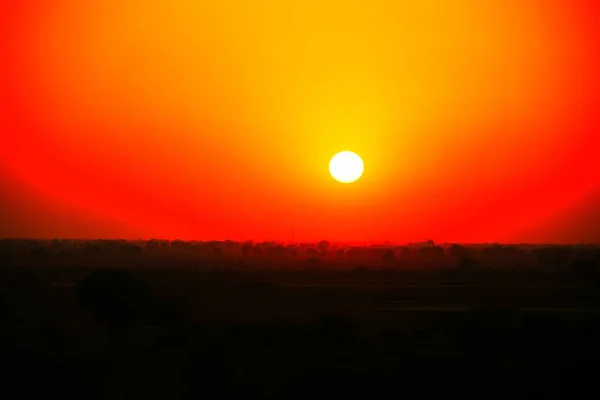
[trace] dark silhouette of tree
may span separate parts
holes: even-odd
[[[517,257],[515,256],[520,256],[524,253],[523,252],[519,247],[512,245],[508,245],[510,246],[503,246],[501,253],[502,253],[506,256],[512,256]]]
[[[438,246],[433,246],[429,247],[425,247],[421,249],[420,253],[423,257],[430,258],[435,258],[442,257],[444,254],[444,250],[442,247]]]
[[[151,239],[146,242],[145,246],[147,250],[156,250],[160,249],[160,243],[155,239]]]
[[[132,255],[139,255],[143,253],[143,249],[141,246],[133,244],[125,244],[127,245],[122,245],[119,249],[119,250],[121,254]]]
[[[322,253],[327,253],[330,247],[330,243],[328,241],[324,240],[323,240],[317,243],[317,249]]]
[[[456,244],[452,244],[449,249],[449,254],[454,257],[459,258],[468,256],[469,251],[466,247]]]

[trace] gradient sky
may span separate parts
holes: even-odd
[[[190,0],[32,0],[20,2],[0,0],[0,237],[99,237],[204,239],[418,241],[600,241],[600,140],[600,3],[594,0],[333,0],[194,1]],[[352,150],[364,157],[365,173],[358,182],[345,185],[334,181],[328,173],[328,159],[341,150]]]

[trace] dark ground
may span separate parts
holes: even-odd
[[[234,256],[211,249],[210,255],[183,257],[184,250],[157,252],[124,249],[114,254],[58,250],[47,244],[23,248],[12,243],[5,244],[1,266],[1,352],[0,399],[22,399],[40,396],[91,399],[184,399],[233,397],[280,399],[316,397],[427,398],[441,395],[460,398],[568,398],[597,397],[600,360],[600,287],[597,282],[597,249],[572,249],[568,257],[561,253],[551,257],[528,250],[511,254],[474,252],[469,256],[478,262],[466,262],[447,248],[437,259],[421,254],[415,258],[398,248],[393,259],[346,257],[341,261],[324,254],[292,257]]]

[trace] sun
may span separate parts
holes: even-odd
[[[333,178],[342,183],[350,183],[356,181],[362,176],[364,169],[364,163],[360,156],[353,152],[349,151],[342,151],[333,156],[329,164],[329,170]]]

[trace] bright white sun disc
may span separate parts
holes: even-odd
[[[364,169],[364,164],[361,158],[356,153],[349,151],[342,151],[344,152],[337,153],[331,160],[329,164],[329,170],[333,178],[342,183],[350,183],[355,181],[362,176]]]

